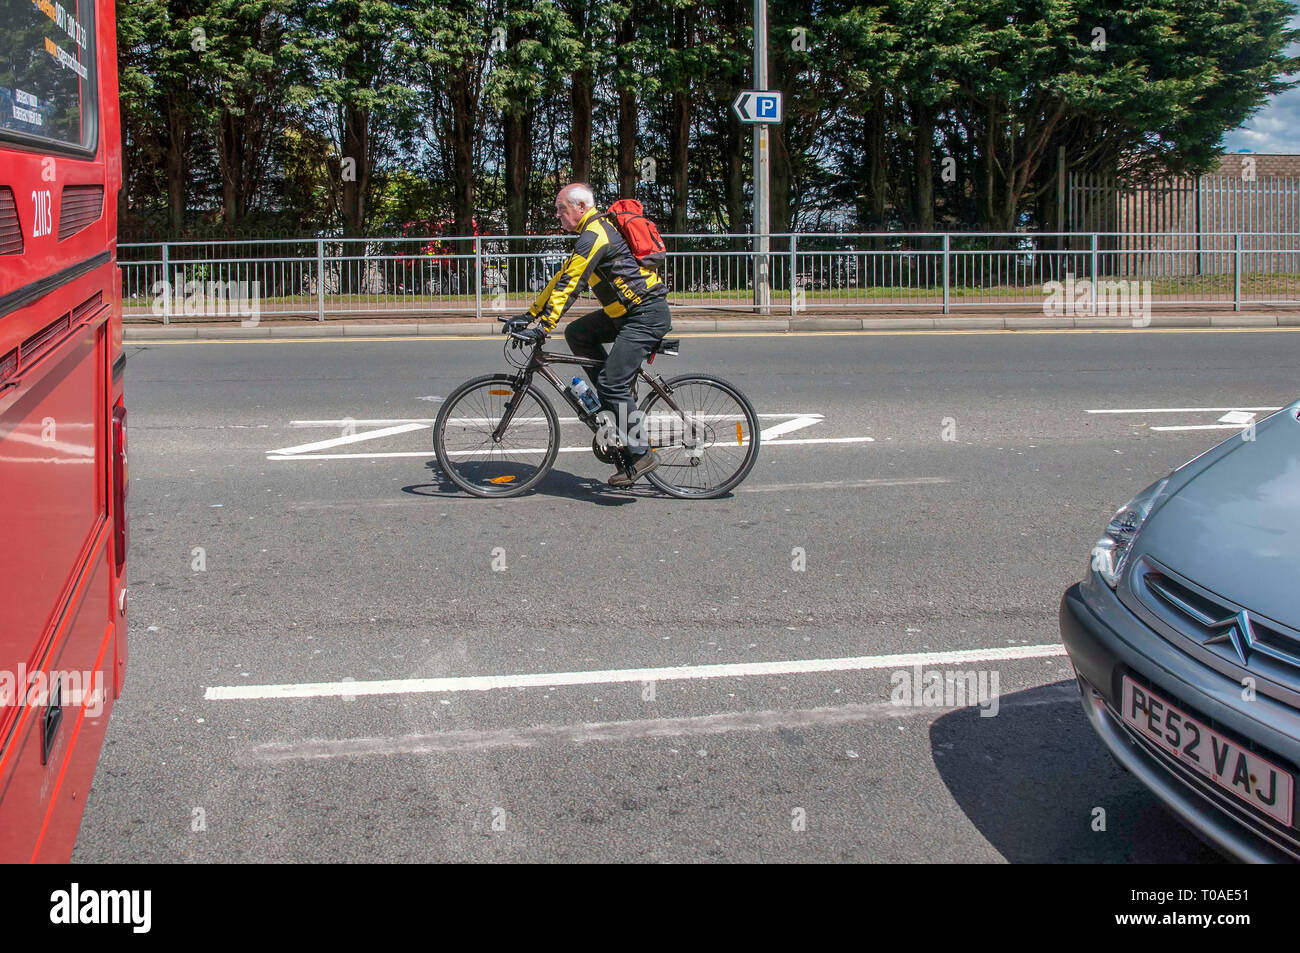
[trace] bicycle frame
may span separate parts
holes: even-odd
[[[514,388],[517,394],[526,389],[535,375],[539,374],[561,394],[577,414],[579,419],[595,434],[599,429],[595,415],[586,409],[573,395],[562,379],[550,369],[551,365],[571,364],[589,369],[602,366],[603,362],[570,354],[565,355],[547,352],[542,349],[542,341],[534,345],[528,362],[521,367],[514,380]],[[682,410],[671,400],[672,391],[659,375],[650,376],[643,365],[638,368],[637,378],[649,385],[672,410],[680,414]],[[493,441],[499,443],[515,413],[515,400],[510,400],[505,413],[493,432]]]

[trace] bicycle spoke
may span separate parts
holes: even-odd
[[[483,493],[505,495],[532,480],[547,463],[552,443],[558,440],[558,434],[552,434],[550,419],[531,391],[524,391],[515,398],[512,386],[505,381],[486,381],[465,392],[445,412],[447,416],[441,431],[442,448],[446,467],[454,479]],[[518,401],[513,418],[498,443],[492,436],[506,412],[506,404],[511,398]]]
[[[756,425],[742,401],[726,387],[707,379],[679,382],[672,396],[679,410],[675,411],[652,398],[649,409],[655,421],[661,465],[651,478],[683,494],[704,496],[727,484],[750,466],[755,452]]]

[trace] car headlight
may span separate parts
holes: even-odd
[[[1155,504],[1169,483],[1170,478],[1166,477],[1143,490],[1118,510],[1107,526],[1104,534],[1092,550],[1092,567],[1112,589],[1116,588],[1132,545]]]

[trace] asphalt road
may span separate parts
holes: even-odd
[[[768,423],[800,419],[802,425],[763,446],[757,467],[735,495],[691,503],[601,485],[609,469],[585,453],[564,453],[539,491],[517,500],[481,501],[452,491],[435,466],[427,427],[371,438],[365,434],[434,417],[439,399],[467,377],[504,368],[499,340],[131,343],[127,373],[131,444],[130,661],[74,854],[78,861],[419,861],[474,860],[1139,862],[1216,860],[1109,758],[1086,724],[1056,630],[1058,597],[1085,569],[1090,548],[1113,510],[1145,485],[1233,432],[1152,428],[1214,425],[1224,409],[1278,406],[1297,398],[1300,333],[1155,332],[790,334],[685,337],[681,357],[656,361],[655,370],[715,372],[744,388]],[[909,660],[864,661],[845,671],[824,660],[915,654],[927,670],[959,670],[997,679],[998,709],[891,705],[894,672],[911,673]],[[363,694],[372,681],[559,673],[550,685],[410,682]],[[364,438],[308,452],[272,453],[353,433]],[[689,667],[777,662],[758,675]],[[961,664],[927,662],[928,652],[978,650]],[[207,697],[251,685],[258,698]]]

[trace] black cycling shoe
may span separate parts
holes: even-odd
[[[639,457],[635,458],[630,467],[631,476],[624,470],[617,471],[609,477],[607,481],[609,485],[618,487],[630,485],[645,474],[657,468],[661,464],[658,457],[653,448]]]

